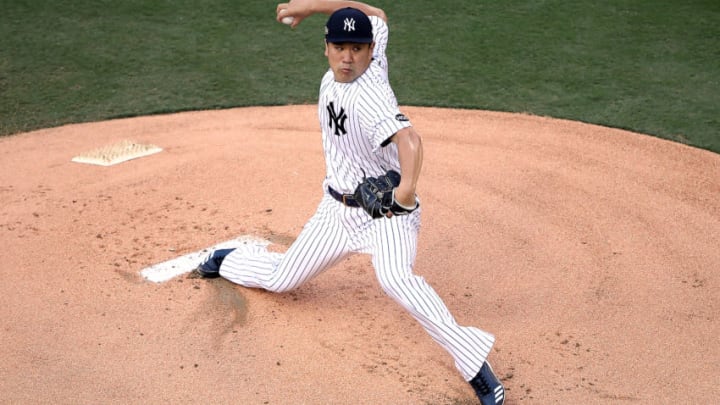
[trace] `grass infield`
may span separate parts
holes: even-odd
[[[720,152],[720,3],[716,0],[555,1],[547,0],[397,2],[384,0],[371,3],[384,8],[390,17],[391,35],[389,50],[391,81],[401,104],[524,112],[628,129]],[[275,1],[242,2],[225,0],[66,0],[6,0],[0,14],[0,135],[71,123],[150,114],[256,105],[306,104],[316,102],[319,80],[327,65],[323,53],[323,16],[313,16],[294,31],[274,21]]]

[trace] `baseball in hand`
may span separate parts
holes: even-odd
[[[293,23],[294,19],[295,18],[291,16],[287,16],[287,17],[282,18],[282,20],[281,20],[283,24],[290,25]]]

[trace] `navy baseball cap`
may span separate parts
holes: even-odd
[[[325,31],[325,36],[326,42],[333,43],[369,43],[373,42],[373,38],[372,25],[368,16],[358,9],[348,7],[337,10],[331,15],[326,24]]]

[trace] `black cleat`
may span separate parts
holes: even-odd
[[[493,372],[491,367],[486,360],[477,375],[470,381],[470,385],[472,386],[481,402],[482,405],[500,405],[504,404],[505,395],[504,394],[504,388],[501,382],[497,378]]]
[[[192,272],[191,277],[194,275],[201,278],[216,278],[220,276],[219,272],[222,262],[227,255],[235,249],[230,248],[228,249],[221,249],[213,250],[201,264]]]

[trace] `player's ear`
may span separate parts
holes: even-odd
[[[328,44],[325,40],[325,49],[324,54],[327,58],[328,56]]]

